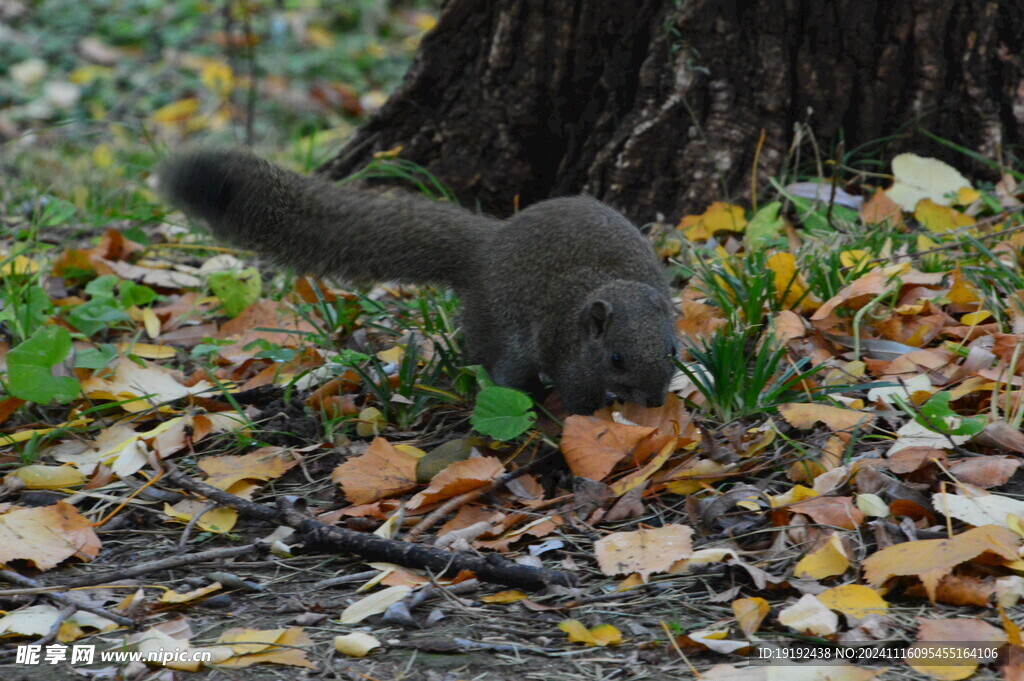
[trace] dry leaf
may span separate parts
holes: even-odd
[[[396,585],[384,589],[357,601],[346,608],[342,613],[339,619],[340,624],[355,624],[368,617],[383,613],[392,605],[402,600],[412,592],[412,588],[405,585]]]
[[[748,638],[754,636],[771,608],[768,601],[761,597],[740,598],[732,602],[733,612],[741,629]]]
[[[650,574],[657,572],[665,572],[678,560],[690,557],[693,553],[691,542],[693,531],[689,526],[675,524],[653,529],[642,528],[635,531],[614,533],[596,542],[595,553],[602,573],[609,576],[637,572],[646,581]]]
[[[494,457],[476,457],[453,463],[435,476],[428,487],[414,496],[407,505],[408,510],[413,511],[428,505],[451,498],[489,484],[503,472],[504,468],[500,460]]]
[[[863,427],[867,425],[874,419],[874,415],[854,410],[817,403],[792,403],[779,405],[779,413],[793,426],[799,428],[811,428],[818,420],[834,431],[850,431],[859,425]]]
[[[398,495],[418,487],[416,480],[416,465],[417,459],[401,451],[381,437],[376,437],[362,455],[350,458],[335,468],[331,476],[332,480],[341,486],[347,499],[354,504],[366,504],[380,499]]]
[[[598,481],[603,480],[621,460],[630,454],[643,440],[656,432],[655,428],[621,424],[593,417],[573,415],[566,419],[562,435],[561,448],[569,468],[575,475]]]
[[[888,609],[888,604],[875,590],[863,585],[853,584],[847,584],[829,589],[817,595],[818,600],[829,608],[859,620],[872,615],[885,615]]]
[[[827,607],[812,594],[806,594],[795,603],[781,610],[778,617],[780,623],[793,629],[797,632],[820,636],[827,636],[835,633],[838,629],[838,616]]]
[[[954,567],[986,553],[991,553],[1010,561],[1017,559],[1020,539],[1007,529],[991,525],[971,529],[950,539],[933,539],[912,541],[887,547],[866,558],[863,563],[865,580],[873,587],[881,587],[889,577],[915,575],[920,578],[931,600],[935,600],[936,588],[942,577],[951,572]]]
[[[25,559],[41,570],[49,570],[64,560],[73,556],[86,561],[93,559],[98,555],[101,545],[90,521],[78,512],[74,506],[63,501],[50,506],[27,508],[16,508],[0,515],[0,563],[6,564],[13,560]]]
[[[803,557],[795,566],[794,575],[799,578],[819,580],[843,574],[849,568],[850,558],[839,534],[834,532],[818,547]]]
[[[302,457],[283,447],[263,447],[245,455],[235,456],[206,457],[199,461],[198,467],[208,475],[207,483],[219,489],[226,490],[239,480],[255,480],[264,481],[276,479],[301,462]]]

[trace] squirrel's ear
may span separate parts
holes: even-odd
[[[612,314],[613,308],[610,302],[603,300],[595,300],[585,308],[582,320],[585,328],[595,337],[599,337],[604,333],[606,329]]]

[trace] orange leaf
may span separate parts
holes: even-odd
[[[407,509],[412,511],[433,503],[451,498],[491,483],[504,469],[500,460],[494,457],[469,458],[450,464],[435,476],[428,487],[413,497],[407,505]]]
[[[332,480],[341,486],[347,499],[354,504],[365,504],[384,498],[391,497],[416,488],[416,458],[397,449],[383,438],[377,436],[362,455],[349,459],[334,469],[331,476]]]
[[[656,432],[656,428],[626,425],[591,417],[574,415],[566,419],[562,437],[561,448],[570,469],[577,476],[599,481],[605,478],[623,458],[630,454],[641,441]]]
[[[90,560],[98,555],[101,544],[90,521],[78,512],[74,506],[60,500],[55,505],[30,508],[16,508],[0,516],[0,563],[8,563],[13,560],[22,559],[27,560],[41,570],[49,570],[64,560],[73,556],[85,560]]]

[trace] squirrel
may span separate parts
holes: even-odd
[[[550,199],[534,204],[506,221],[483,216],[458,206],[411,195],[381,195],[290,172],[248,152],[237,150],[195,150],[172,156],[157,169],[156,189],[170,204],[207,223],[217,238],[257,252],[285,266],[322,277],[338,276],[353,281],[445,285],[451,287],[461,303],[460,318],[468,359],[483,366],[497,384],[537,393],[543,376],[552,380],[570,414],[591,414],[614,399],[656,407],[663,404],[674,369],[677,341],[670,292],[650,243],[624,215],[598,200],[582,196]]]

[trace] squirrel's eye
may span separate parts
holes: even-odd
[[[610,358],[613,367],[617,370],[624,370],[625,366],[623,357],[618,353],[612,353]]]

